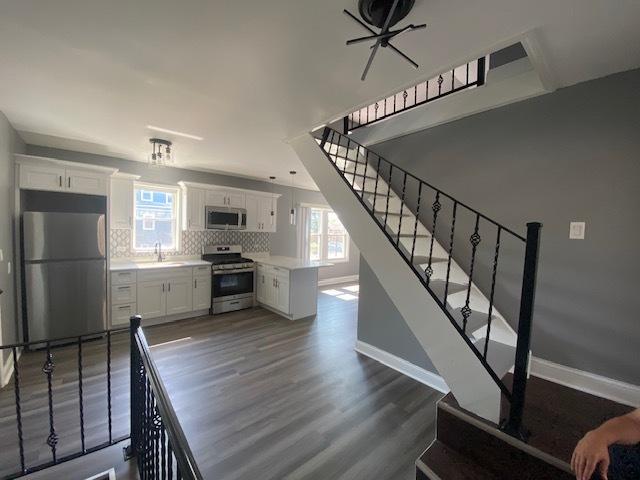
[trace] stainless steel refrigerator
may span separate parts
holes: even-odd
[[[24,295],[26,302],[27,336],[29,341],[43,340],[95,332],[106,329],[107,307],[107,284],[105,214],[42,212],[24,212],[23,219]]]

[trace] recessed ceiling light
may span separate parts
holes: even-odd
[[[195,140],[202,141],[203,137],[198,136],[186,133],[184,133],[176,131],[155,126],[151,125],[147,125],[147,128],[154,131],[170,134],[178,136]]]

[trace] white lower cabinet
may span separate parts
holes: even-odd
[[[193,310],[202,310],[210,308],[211,304],[211,274],[194,276],[193,295]]]
[[[211,271],[209,265],[192,267],[169,267],[154,269],[145,269],[125,271],[114,271],[111,275],[111,325],[127,324],[131,316],[137,314],[141,315],[144,321],[150,319],[169,317],[174,320],[181,314],[184,319],[192,312],[202,313],[209,310],[211,303]]]
[[[162,280],[153,280],[151,281],[142,281],[137,284],[137,297],[138,312],[142,317],[144,319],[154,318],[164,316],[166,312],[166,301],[165,282]]]
[[[317,272],[318,268],[300,269],[290,269],[258,263],[257,268],[256,293],[256,299],[258,303],[275,311],[285,317],[294,320],[315,315],[317,311]]]

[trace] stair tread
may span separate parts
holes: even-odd
[[[423,454],[417,462],[417,467],[431,479],[431,472],[437,476],[436,478],[451,480],[497,480],[499,478],[479,464],[436,439],[432,444]],[[424,467],[431,471],[425,471]]]
[[[488,324],[488,314],[478,311],[472,310],[470,315],[467,320],[467,325],[466,332],[470,334],[482,327]],[[461,327],[463,323],[462,307],[455,309],[451,311],[452,315],[458,322]],[[498,318],[494,315],[492,315],[492,322]]]
[[[487,353],[487,362],[491,367],[499,378],[504,377],[513,366],[515,362],[515,347],[508,345],[489,339],[489,343]],[[485,337],[472,341],[481,354],[484,352],[485,341]]]
[[[437,279],[435,280],[431,280],[428,285],[430,289],[434,292],[438,299],[443,300],[445,291],[446,281]],[[465,290],[468,286],[466,285],[454,283],[450,281],[448,286],[447,295],[449,295]]]

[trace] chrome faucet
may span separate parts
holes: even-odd
[[[155,245],[155,250],[154,252],[157,256],[157,260],[158,262],[162,262],[163,261],[165,257],[162,252],[162,246],[161,242],[156,242]]]

